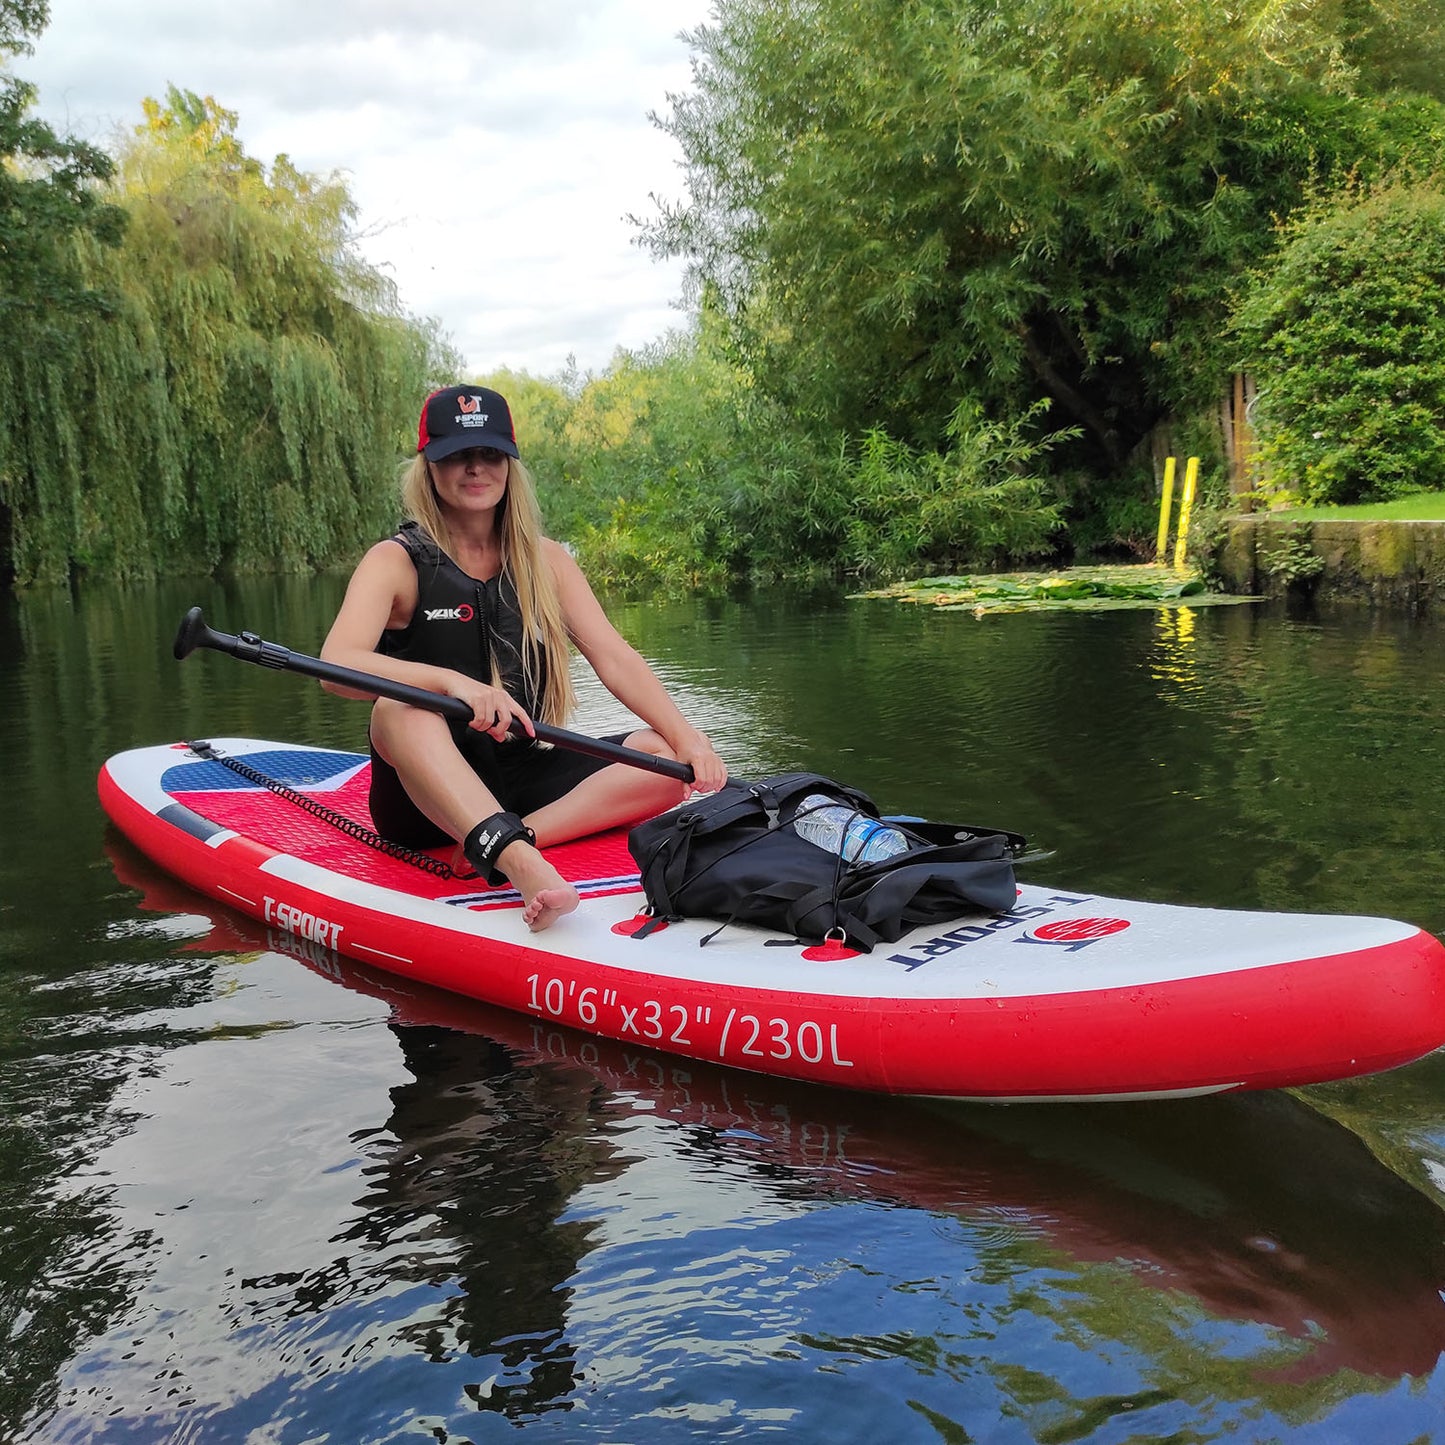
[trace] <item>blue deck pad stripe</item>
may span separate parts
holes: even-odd
[[[249,753],[238,759],[279,782],[292,787],[313,786],[347,774],[368,761],[367,755],[335,751],[304,749]],[[239,790],[260,791],[255,785],[222,764],[211,760],[193,759],[165,769],[160,785],[166,793]]]
[[[474,892],[440,898],[436,900],[449,906],[468,908],[506,902],[521,902],[522,894],[514,888],[499,887],[485,892]],[[640,874],[633,873],[609,878],[587,880],[581,879],[571,879],[580,896],[585,897],[601,893],[625,891],[634,889],[640,884]]]

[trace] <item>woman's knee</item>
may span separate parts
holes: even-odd
[[[673,751],[662,736],[651,728],[645,728],[629,734],[623,744],[634,750],[657,756],[670,758],[674,757]]]
[[[433,748],[444,738],[450,742],[450,733],[443,718],[436,714],[390,699],[378,699],[373,705],[370,722],[370,738],[377,752],[395,767],[399,756],[404,756],[412,748],[418,746]]]
[[[683,800],[685,790],[682,783],[664,774],[641,771],[628,765],[617,764],[627,777],[632,791],[647,808],[659,811],[675,806]],[[630,734],[625,741],[625,745],[637,751],[676,761],[676,754],[661,735],[650,727]]]

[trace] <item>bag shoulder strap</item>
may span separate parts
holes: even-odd
[[[996,838],[1001,840],[1006,852],[1013,856],[1023,853],[1028,844],[1024,835],[991,826],[906,820],[897,822],[896,826],[933,846],[946,848],[959,845],[976,846],[979,841]]]
[[[810,794],[819,793],[875,819],[879,816],[878,808],[869,795],[862,791],[823,775],[809,772],[798,772],[774,776],[763,781],[777,798],[790,819],[795,808],[789,808],[788,804],[795,804]]]
[[[877,810],[867,795],[818,774],[801,772],[774,776],[753,781],[731,780],[718,793],[683,805],[675,814],[676,831],[703,837],[755,815],[770,832],[792,820],[798,802],[811,793],[820,792],[876,818]]]

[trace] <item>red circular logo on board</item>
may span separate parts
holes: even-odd
[[[1116,918],[1082,918],[1050,922],[1034,930],[1036,937],[1049,941],[1079,942],[1096,940],[1126,929],[1131,925],[1128,920]]]

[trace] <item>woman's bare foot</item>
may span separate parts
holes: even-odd
[[[577,891],[534,846],[519,839],[501,852],[496,863],[522,895],[524,902],[523,919],[532,931],[540,931],[548,927],[560,917],[576,909],[580,900]]]
[[[532,931],[540,931],[550,926],[557,918],[576,909],[580,900],[577,890],[570,884],[564,882],[561,886],[541,890],[526,901],[522,917]]]

